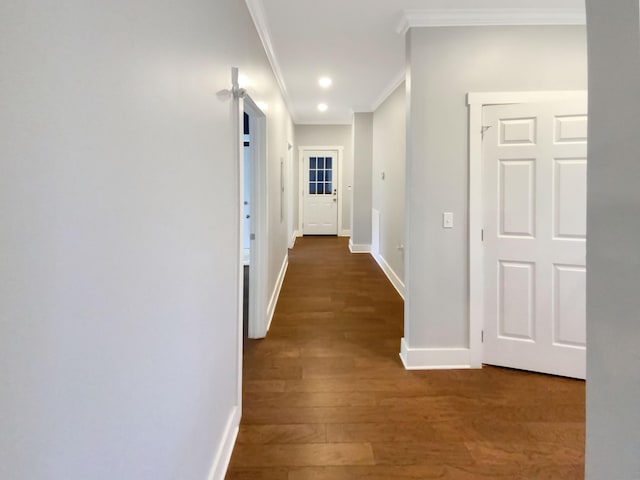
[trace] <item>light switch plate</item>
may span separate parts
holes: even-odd
[[[443,228],[453,228],[453,213],[451,212],[444,212],[443,215]]]

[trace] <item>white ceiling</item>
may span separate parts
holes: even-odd
[[[405,59],[404,35],[397,33],[407,9],[415,13],[447,10],[458,12],[470,10],[476,12],[492,9],[529,9],[523,11],[531,13],[547,9],[565,9],[584,12],[584,0],[246,0],[259,32],[283,89],[285,97],[295,122],[299,124],[351,124],[353,112],[373,111],[378,105],[403,79]],[[326,91],[318,86],[318,77],[328,74],[333,80],[333,86]],[[330,108],[325,112],[318,112],[317,105],[323,101]]]

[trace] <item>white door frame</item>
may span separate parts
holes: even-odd
[[[289,248],[293,248],[296,236],[294,222],[294,213],[295,191],[296,191],[294,177],[294,167],[293,146],[291,142],[288,142],[287,149],[287,190],[288,188],[287,197],[287,232],[288,238],[287,240]]]
[[[250,220],[252,240],[251,239],[249,274],[249,308],[248,337],[253,338],[263,338],[267,331],[267,294],[268,228],[267,218],[268,208],[267,182],[268,174],[266,148],[266,116],[247,93],[238,103],[238,125],[239,131],[238,140],[239,156],[238,154],[239,183],[238,187],[240,212],[243,212],[244,192],[244,144],[242,123],[243,119],[243,112],[248,112],[250,119],[250,145],[249,150],[251,170],[250,176],[251,186],[251,215]],[[243,327],[242,311],[243,291],[243,261],[240,253],[238,263],[240,268],[239,303],[239,321],[241,333]],[[238,215],[240,251],[243,252],[243,227],[242,215]],[[242,343],[239,350],[242,352]]]
[[[299,192],[298,201],[299,205],[298,214],[298,235],[302,237],[303,231],[304,209],[304,173],[305,169],[304,160],[305,152],[322,150],[337,151],[337,158],[338,168],[336,185],[338,190],[337,201],[337,236],[344,236],[342,226],[342,196],[343,192],[342,183],[344,148],[343,146],[299,146]]]
[[[488,105],[494,105],[547,102],[576,99],[586,99],[587,91],[529,91],[527,92],[475,92],[467,94],[467,104],[469,109],[469,233],[469,334],[470,364],[471,368],[481,368],[483,356],[482,335],[484,323],[484,247],[482,239],[484,206],[482,168],[483,151],[482,147],[483,125],[483,106]]]

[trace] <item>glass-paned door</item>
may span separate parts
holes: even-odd
[[[337,169],[337,151],[309,151],[304,153],[304,177],[303,234],[308,235],[337,235],[338,192],[336,175]]]

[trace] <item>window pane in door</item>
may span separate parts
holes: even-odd
[[[324,181],[324,172],[322,171],[318,171],[317,176],[317,180],[321,182]]]
[[[315,195],[316,193],[316,186],[315,182],[310,182],[309,185],[309,193]]]
[[[325,194],[329,195],[329,194],[333,193],[330,191],[332,190],[331,187],[332,184],[330,183],[325,183]]]
[[[325,173],[325,180],[327,181],[331,181],[332,179],[332,172],[331,170],[327,170]]]
[[[325,168],[327,169],[331,169],[332,167],[332,157],[326,157],[325,162]]]
[[[316,171],[310,171],[310,175],[309,180],[313,182],[314,181],[316,181]]]
[[[317,166],[318,169],[324,169],[324,158],[322,157],[318,157]]]
[[[316,168],[316,157],[310,157],[310,170],[315,170]]]
[[[318,183],[317,186],[317,194],[324,194],[324,184],[322,183]]]

